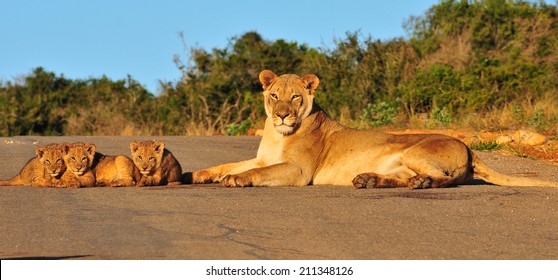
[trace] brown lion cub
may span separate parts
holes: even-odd
[[[0,186],[25,186],[48,187],[53,187],[57,185],[60,178],[66,169],[63,159],[63,153],[62,146],[55,144],[51,144],[46,146],[40,146],[36,148],[36,157],[29,160],[18,174],[12,178],[6,181],[0,181]]]
[[[74,188],[89,187],[95,187],[95,177],[92,169],[92,165],[96,147],[94,144],[86,144],[79,142],[78,143],[68,144],[62,144],[64,153],[64,161],[67,167],[66,172],[62,175],[60,187],[70,187]]]
[[[130,146],[133,162],[143,176],[136,185],[141,186],[172,185],[177,185],[181,184],[182,169],[179,163],[169,150],[165,149],[164,142],[158,141],[145,141],[145,142],[131,141]]]
[[[92,168],[96,179],[96,186],[101,187],[115,187],[136,186],[137,182],[141,179],[142,175],[129,157],[122,155],[112,156],[106,155],[96,152],[95,154]]]

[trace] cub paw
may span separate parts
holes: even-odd
[[[352,181],[353,186],[357,189],[368,188],[375,188],[377,184],[378,180],[378,178],[375,174],[369,173],[364,173],[357,175]]]
[[[411,189],[420,189],[431,188],[432,186],[432,180],[433,179],[428,176],[424,175],[416,175],[409,180],[408,187]]]

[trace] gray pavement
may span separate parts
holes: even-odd
[[[215,185],[187,185],[171,187],[64,189],[24,187],[0,187],[0,258],[5,259],[302,259],[558,259],[558,188],[526,188],[493,186],[478,184],[452,188],[423,190],[391,189],[358,190],[348,187],[324,186],[228,189]],[[191,171],[215,165],[254,157],[260,138],[254,137],[30,137],[0,138],[0,179],[7,179],[17,173],[29,158],[34,157],[34,146],[43,144],[81,141],[96,143],[98,151],[107,154],[129,154],[128,145],[131,140],[161,139],[180,161],[184,171]],[[538,161],[490,153],[479,153],[480,157],[496,170],[510,174],[536,177],[558,182],[558,167]]]

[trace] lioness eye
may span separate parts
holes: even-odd
[[[302,96],[298,95],[293,95],[291,99],[292,100],[298,99]]]
[[[276,94],[272,93],[271,95],[270,93],[271,98],[276,100],[278,98]]]

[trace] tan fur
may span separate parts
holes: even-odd
[[[318,78],[312,74],[301,77],[290,74],[279,76],[268,70],[260,72],[260,80],[263,86],[264,103],[267,116],[263,135],[256,158],[240,162],[221,165],[192,173],[192,180],[196,183],[219,182],[228,187],[261,186],[278,186],[282,185],[301,186],[312,184],[352,185],[358,188],[385,187],[400,187],[419,188],[442,187],[465,183],[475,176],[492,183],[511,186],[537,186],[558,187],[558,183],[524,178],[513,177],[498,173],[489,168],[463,143],[457,139],[446,136],[433,134],[415,135],[395,135],[347,128],[329,118],[319,106],[313,103],[314,92],[319,84]]]
[[[62,175],[66,169],[63,159],[63,153],[62,146],[55,144],[49,144],[51,145],[36,147],[36,153],[37,157],[31,159],[27,162],[18,175],[6,181],[0,181],[0,186],[26,186],[49,187],[53,187],[57,185]]]
[[[86,144],[79,142],[78,143],[68,144],[63,144],[64,154],[64,161],[66,164],[67,168],[66,172],[62,176],[59,187],[81,188],[82,187],[95,187],[95,177],[92,170],[92,166],[96,148],[95,144]]]
[[[130,144],[132,159],[135,165],[139,170],[141,172],[142,176],[138,183],[138,186],[177,185],[181,184],[182,169],[179,163],[169,150],[165,149],[164,143],[160,141],[147,141],[143,142],[133,141]]]
[[[136,186],[136,183],[140,180],[142,175],[129,157],[122,155],[113,156],[105,155],[97,152],[95,155],[92,168],[96,179],[96,186],[101,187],[105,186],[108,187],[115,187]]]

